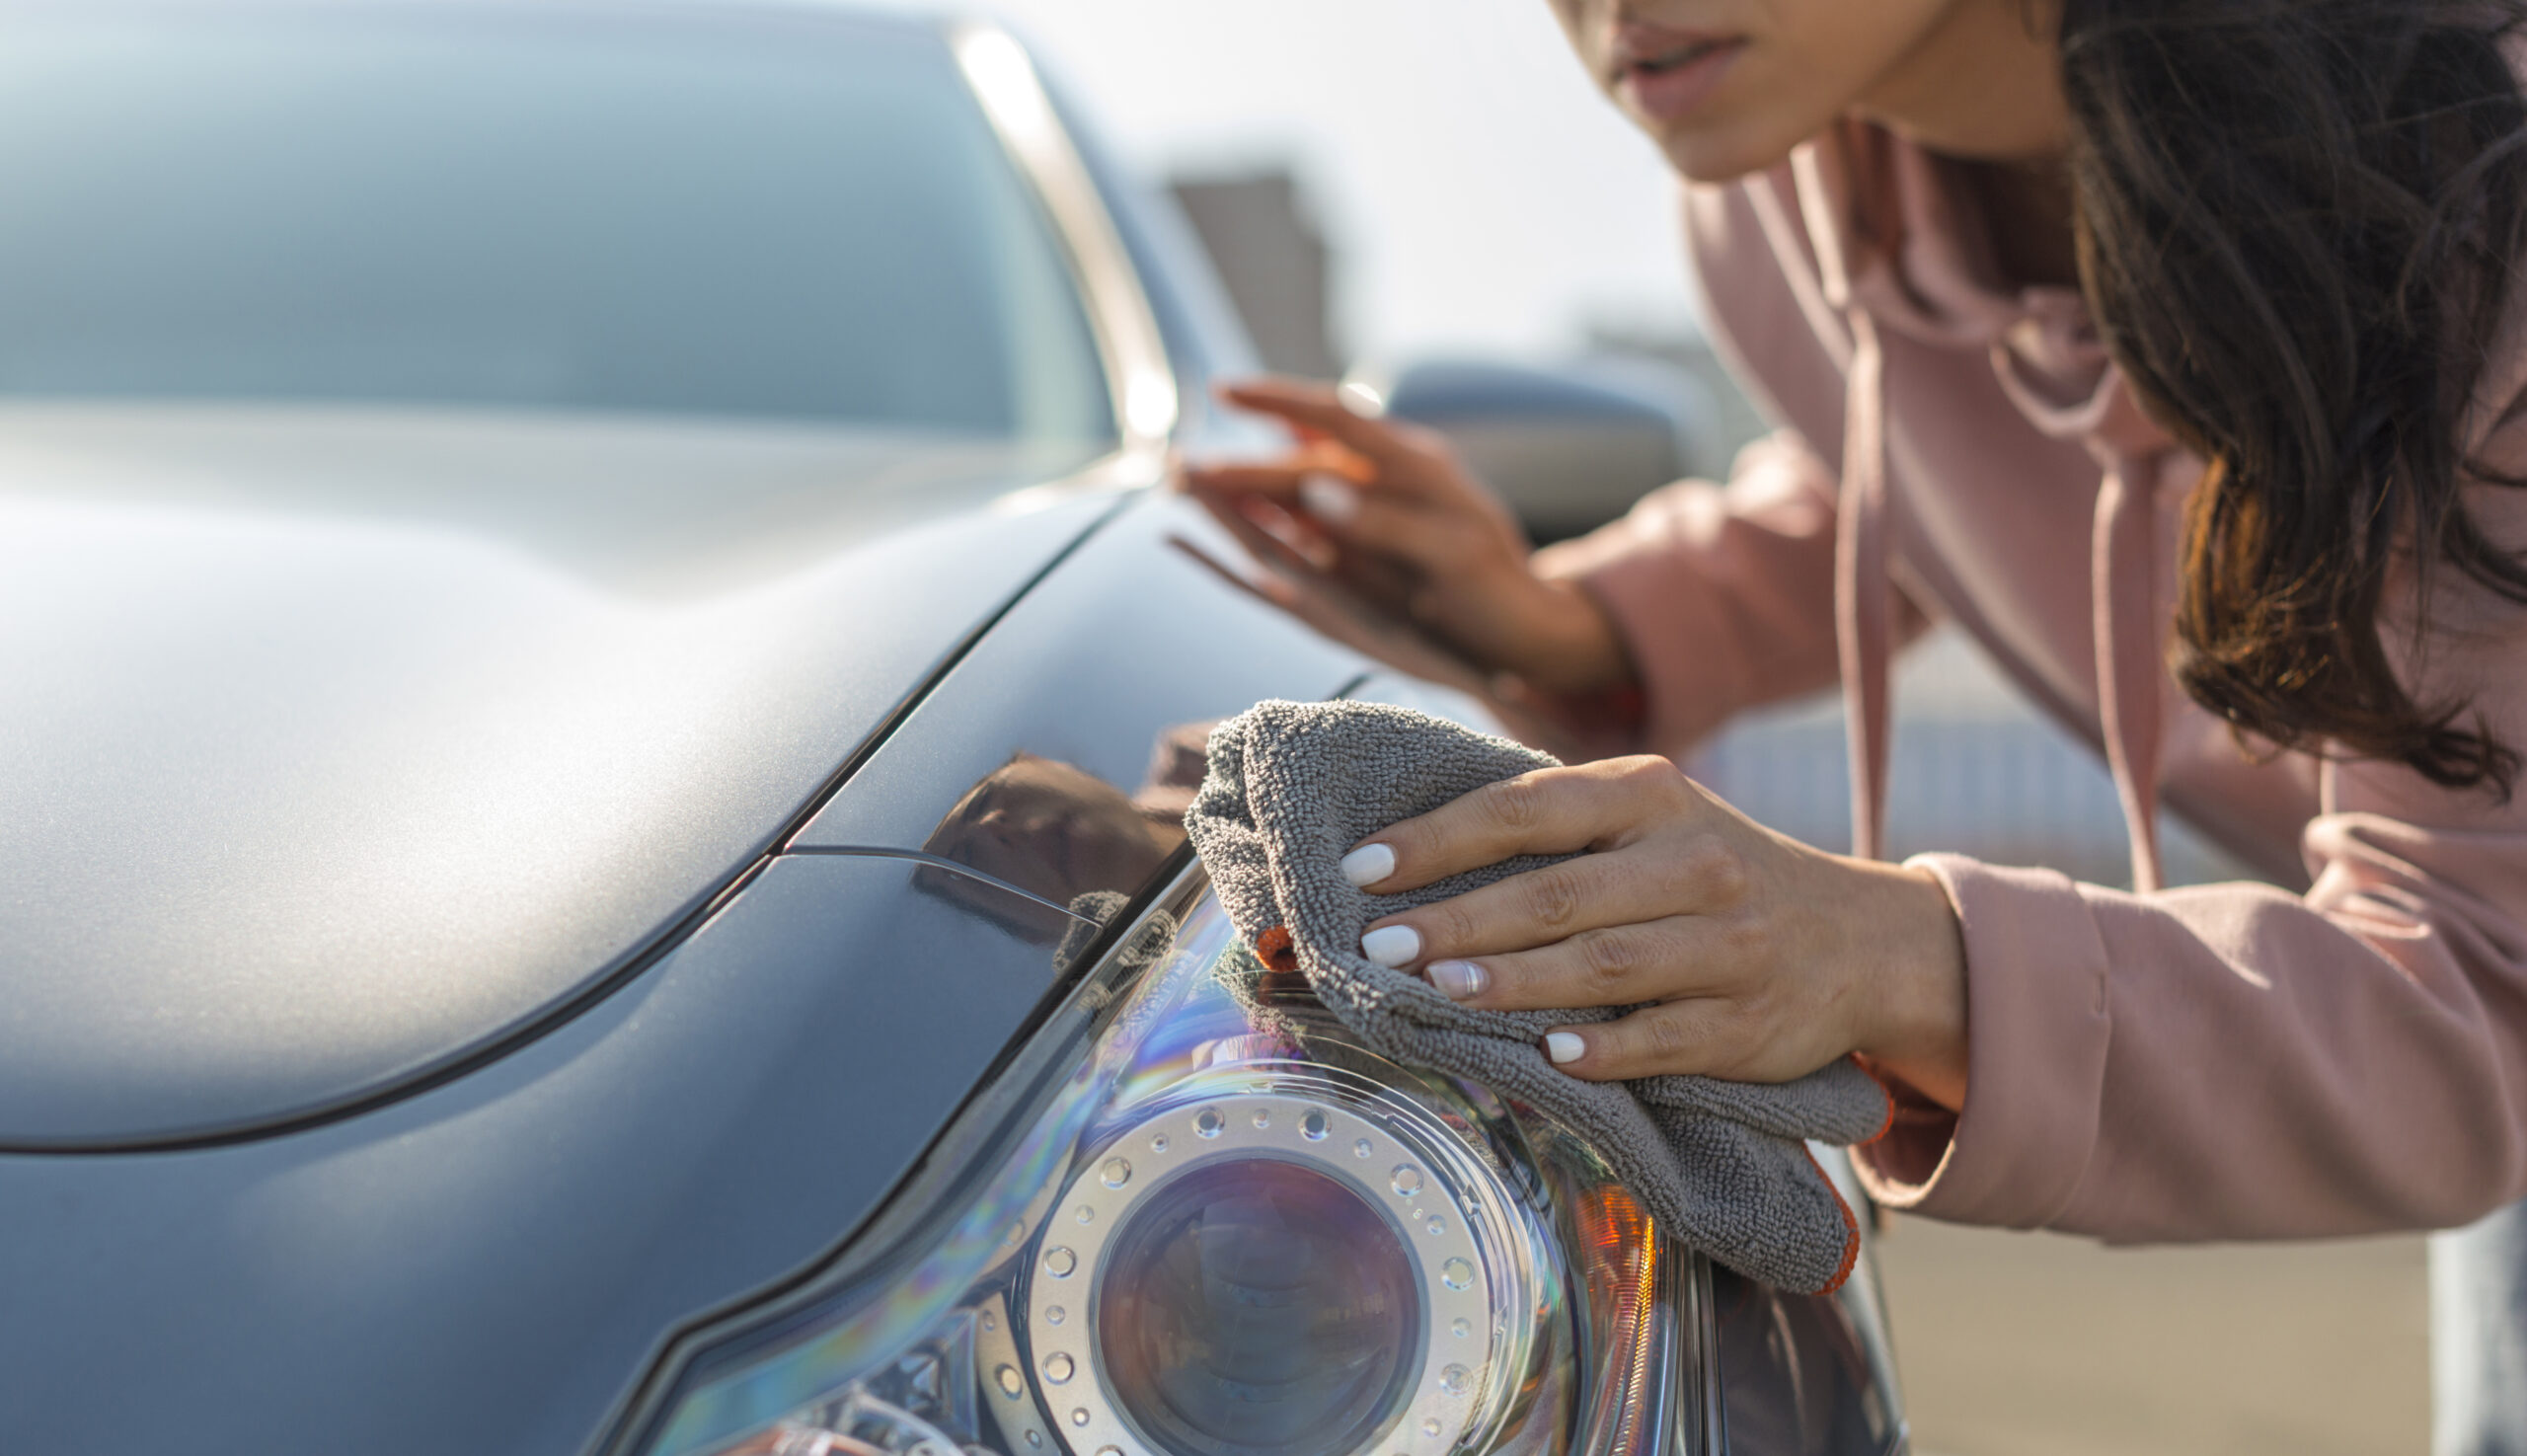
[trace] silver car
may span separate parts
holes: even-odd
[[[1869,1264],[1833,1298],[1791,1297],[1729,1275],[1662,1235],[1580,1138],[1486,1088],[1374,1057],[1231,935],[1176,824],[1207,723],[1265,697],[1378,697],[1499,726],[1476,679],[1401,628],[1285,581],[1163,487],[1173,452],[1242,443],[1204,404],[1208,379],[1248,363],[1199,265],[1001,31],[806,4],[614,0],[0,0],[0,1451],[676,1456],[736,1452],[1162,1456],[1894,1452],[1905,1435]]]

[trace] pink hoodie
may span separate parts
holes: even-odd
[[[1645,678],[1650,746],[1678,753],[1737,710],[1843,681],[1853,728],[1856,845],[1876,853],[1884,775],[1889,655],[1927,618],[1970,633],[2034,701],[2108,756],[2132,833],[2137,894],[1944,854],[1917,859],[1946,883],[1965,938],[1971,1035],[1969,1095],[1961,1117],[1919,1104],[1860,1159],[1873,1192],[1889,1205],[1961,1221],[2085,1232],[2117,1241],[2301,1237],[2455,1225],[2527,1192],[2527,800],[2443,790],[2399,764],[2248,754],[2167,678],[2181,510],[2204,466],[2140,413],[2073,289],[2004,285],[1969,193],[1942,161],[1880,130],[1850,126],[1765,175],[1688,192],[1688,232],[1715,333],[1784,431],[1744,453],[1730,484],[1683,483],[1651,496],[1623,520],[1544,555],[1545,571],[1582,579],[1615,616]],[[2527,748],[2527,615],[2448,576],[2427,657],[2399,659],[2426,698],[2461,689],[2508,743]],[[2161,890],[2154,822],[2161,798],[2241,857],[2305,894],[2254,882]],[[2507,408],[2527,379],[2527,342],[2513,324],[2487,377],[2474,444],[2494,461],[2527,462],[2527,430]],[[2481,486],[2470,502],[2494,537],[2527,546],[2527,498]]]

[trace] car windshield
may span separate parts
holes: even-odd
[[[1099,355],[1061,252],[935,31],[803,11],[447,4],[127,6],[0,6],[0,398],[412,406],[614,413],[874,426],[1093,451],[1115,433]]]

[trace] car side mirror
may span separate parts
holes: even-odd
[[[1470,469],[1504,498],[1540,543],[1580,534],[1622,514],[1642,495],[1689,473],[1697,460],[1696,444],[1712,435],[1715,410],[1703,385],[1683,371],[1648,359],[1588,360],[1557,368],[1464,359],[1429,359],[1389,371],[1363,367],[1350,377],[1385,399],[1387,416],[1431,426],[1450,439]]]

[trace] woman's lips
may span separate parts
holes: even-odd
[[[1732,39],[1689,45],[1668,53],[1632,61],[1623,68],[1618,88],[1621,99],[1646,117],[1671,122],[1684,118],[1717,87],[1745,46],[1744,40]]]

